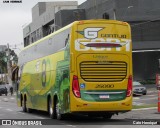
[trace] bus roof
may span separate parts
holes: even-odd
[[[48,35],[33,43],[24,48],[23,49],[22,51],[27,49],[37,44],[38,44],[48,38],[61,32],[72,26],[73,23],[70,24],[52,33]]]
[[[124,25],[128,25],[128,23],[126,22],[114,20],[99,19],[93,19],[91,20],[87,20],[75,21],[72,23],[54,32],[50,34],[35,42],[29,45],[24,48],[23,48],[22,52],[23,51],[37,44],[38,44],[48,38],[61,32],[72,26],[74,24],[85,24],[93,22],[91,23],[97,23],[97,20],[99,22],[103,22],[101,23],[105,22],[119,24]]]

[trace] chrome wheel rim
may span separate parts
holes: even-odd
[[[53,113],[53,109],[51,103],[51,102],[50,100],[50,105],[49,110],[51,116]]]

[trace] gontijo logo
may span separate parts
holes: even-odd
[[[103,29],[105,28],[85,28],[84,31],[76,31],[80,34],[84,35],[84,38],[80,38],[75,40],[75,50],[80,51],[86,51],[90,50],[99,51],[108,50],[106,51],[111,51],[113,47],[116,48],[116,51],[121,51],[121,47],[124,46],[126,47],[126,51],[130,51],[131,50],[130,45],[131,41],[132,40],[123,38],[121,37],[126,37],[126,35],[120,36],[117,34],[105,34],[106,37],[108,37],[108,38],[100,37],[102,38],[97,38],[98,36],[98,32]],[[103,34],[102,34],[103,36],[105,35]]]
[[[83,36],[87,39],[94,39],[98,37],[98,32],[104,28],[87,28],[85,29],[83,30],[85,31],[79,31],[77,32],[83,35],[85,35]]]

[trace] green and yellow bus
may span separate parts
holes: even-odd
[[[106,118],[111,118],[113,114],[117,114],[120,112],[129,112],[132,108],[132,56],[131,31],[128,23],[114,20],[86,20],[82,21],[76,21],[61,29],[24,48],[19,55],[19,63],[18,61],[19,69],[18,75],[19,81],[17,95],[18,106],[21,106],[24,112],[28,111],[29,112],[33,109],[48,111],[51,118],[62,119],[66,114],[77,113],[100,116]]]

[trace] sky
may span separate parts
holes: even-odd
[[[17,49],[15,51],[17,50],[17,52],[21,50],[23,47],[23,27],[32,22],[32,20],[31,15],[32,17],[31,9],[39,2],[44,2],[61,1],[78,1],[78,4],[80,4],[87,0],[22,0],[22,3],[4,3],[4,1],[9,1],[7,0],[0,0],[0,45],[5,45],[9,44],[10,48],[13,49],[15,48],[15,44]]]

